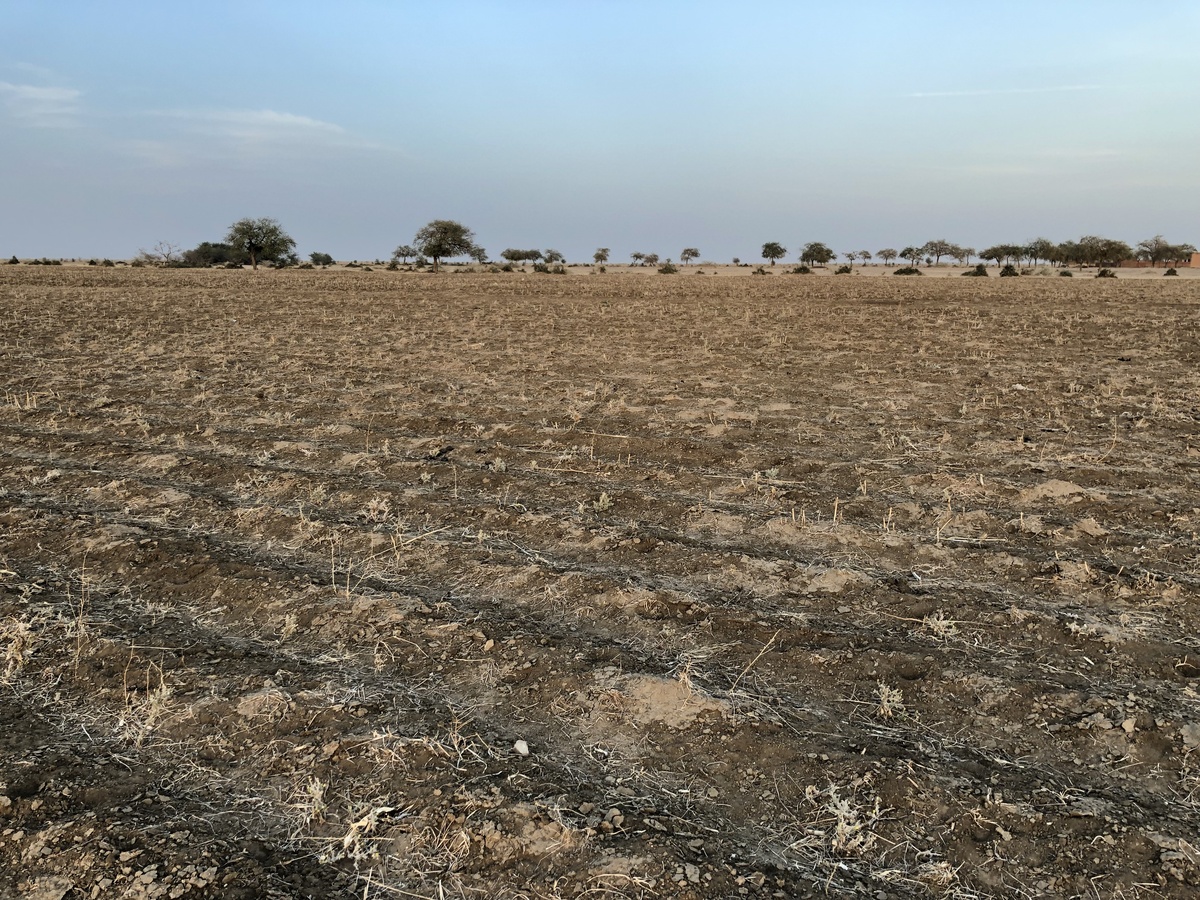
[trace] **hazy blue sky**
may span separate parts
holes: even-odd
[[[620,262],[634,250],[676,258],[682,246],[698,246],[704,259],[757,258],[763,241],[780,241],[794,259],[802,242],[822,239],[836,250],[877,249],[941,237],[978,247],[1043,235],[1058,240],[1096,233],[1133,242],[1155,234],[1200,244],[1200,4],[1194,0],[1002,2],[624,2],[258,2],[152,3],[6,0],[0,7],[0,254],[127,257],[164,239],[185,247],[220,238],[237,217],[273,216],[295,237],[302,255],[317,249],[340,258],[383,258],[431,218],[459,218],[495,257],[504,247],[555,247],[578,261],[605,245]]]

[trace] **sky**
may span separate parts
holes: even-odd
[[[824,241],[837,252],[905,246],[939,238],[978,248],[1042,236],[1058,241],[1093,233],[1134,243],[1155,235],[1200,245],[1200,4],[1192,0],[961,3],[848,0],[842,3],[583,0],[440,0],[436,2],[133,2],[0,0],[0,255],[128,258],[163,241],[184,248],[220,239],[240,217],[275,217],[296,241],[299,253],[326,252],[341,260],[386,258],[431,219],[458,219],[495,258],[504,248],[555,248],[579,262],[606,246],[617,263],[636,251],[677,259],[682,247],[697,247],[703,260],[758,259],[763,242],[780,241],[794,260],[808,241]]]

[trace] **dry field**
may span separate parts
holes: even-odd
[[[36,898],[497,897],[1194,897],[1200,885],[1200,564],[1200,285],[1195,280],[585,277],[0,268],[0,896]]]

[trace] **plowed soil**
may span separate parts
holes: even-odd
[[[1200,283],[1183,280],[630,277],[10,268],[0,277],[0,895],[36,898],[483,897],[1194,897],[1200,889],[1200,560]]]

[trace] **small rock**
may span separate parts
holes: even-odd
[[[696,865],[688,863],[684,868],[687,881],[694,884],[698,884],[700,881],[700,870]]]
[[[517,740],[513,746],[514,751],[519,755],[523,757],[528,757],[530,754],[529,746],[525,740]]]

